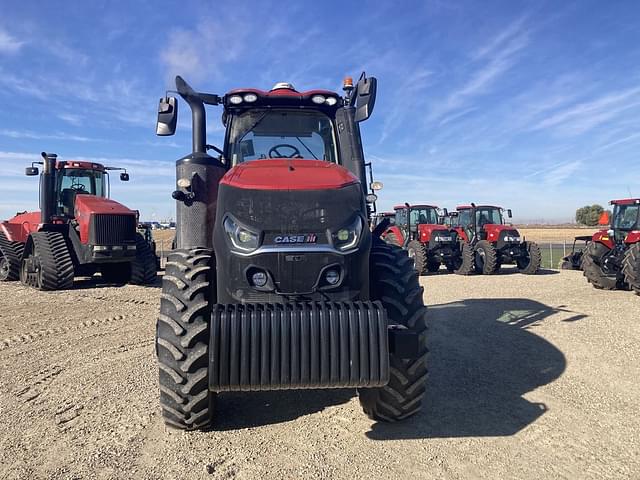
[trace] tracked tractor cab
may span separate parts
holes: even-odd
[[[640,293],[640,199],[622,199],[609,202],[613,207],[611,219],[605,211],[599,223],[603,225],[609,225],[609,229],[604,229],[595,233],[583,253],[581,266],[587,280],[597,288],[604,289],[617,289],[632,288],[636,293]]]
[[[420,288],[403,251],[386,246],[368,226],[374,200],[367,182],[359,124],[370,116],[375,102],[376,79],[362,76],[355,86],[350,79],[344,85],[344,96],[328,90],[297,91],[290,83],[277,83],[271,90],[235,89],[222,96],[195,92],[180,76],[175,79],[178,93],[192,110],[193,152],[177,162],[176,188],[172,195],[177,205],[176,251],[168,260],[157,332],[157,349],[160,368],[161,400],[165,422],[179,428],[192,429],[208,426],[213,419],[213,400],[218,392],[310,388],[359,387],[362,406],[372,418],[395,420],[409,416],[421,406],[415,392],[424,392],[424,319]],[[206,105],[222,108],[222,121],[225,128],[224,144],[219,147],[206,144]],[[172,96],[160,100],[157,129],[160,136],[174,133],[178,100]],[[395,372],[407,377],[414,387],[407,392],[405,379],[394,378]],[[407,270],[400,283],[389,281]],[[410,373],[405,367],[416,365]]]

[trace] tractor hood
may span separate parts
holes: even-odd
[[[94,213],[103,214],[136,214],[136,212],[113,200],[107,198],[90,195],[77,195],[75,198],[75,208],[76,218],[79,218],[80,216]]]
[[[29,234],[38,231],[40,225],[41,215],[39,211],[27,212],[20,213],[8,220],[0,223],[0,231],[9,241],[25,243]]]
[[[297,159],[271,159],[269,160],[256,160],[240,164],[232,168],[222,179],[221,183],[238,188],[257,190],[317,190],[338,189],[360,182],[357,178],[345,168],[325,161]]]
[[[519,233],[517,229],[510,225],[494,224],[484,224],[483,229],[487,234],[487,240],[490,242],[495,242],[499,240],[506,235],[510,237],[519,237]]]
[[[419,224],[418,227],[419,238],[421,242],[425,243],[431,240],[432,237],[435,232],[446,233],[450,232],[448,226],[437,224]]]

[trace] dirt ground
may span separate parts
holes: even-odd
[[[487,277],[465,277],[443,274],[423,278],[430,322],[431,375],[423,412],[402,424],[377,424],[362,414],[354,391],[344,390],[222,395],[219,399],[216,428],[208,432],[185,433],[164,428],[160,415],[154,345],[154,327],[160,293],[157,287],[104,288],[89,282],[80,283],[74,291],[46,293],[30,290],[15,283],[0,283],[0,479],[51,478],[55,479],[314,478],[573,479],[640,478],[640,385],[640,368],[638,315],[640,298],[629,292],[602,292],[590,288],[579,272],[565,271],[529,277],[516,274]]]

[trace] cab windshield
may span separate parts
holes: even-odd
[[[410,224],[438,224],[438,215],[436,209],[432,208],[412,208],[410,215]]]
[[[59,214],[63,214],[72,215],[76,195],[83,194],[88,194],[106,198],[106,173],[101,171],[86,169],[63,168],[57,172],[56,179],[56,191],[58,194],[58,210]]]
[[[337,159],[333,125],[331,120],[326,114],[316,111],[280,110],[254,109],[235,116],[232,119],[229,141],[229,154],[232,165],[248,161],[275,158],[317,159],[336,163]]]
[[[487,224],[502,224],[503,222],[501,211],[502,210],[498,208],[488,207],[479,207],[476,211],[476,222],[479,228]]]
[[[613,227],[614,229],[629,230],[633,230],[638,228],[638,222],[640,211],[640,205],[636,204],[632,205],[616,205],[614,209],[614,216]]]

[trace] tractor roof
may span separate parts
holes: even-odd
[[[76,168],[81,169],[94,170],[103,172],[107,169],[101,164],[92,162],[80,161],[57,161],[55,169],[71,169]]]
[[[493,205],[476,205],[476,208],[489,208],[502,209],[502,207]],[[474,208],[470,205],[460,205],[456,207],[456,210],[462,210],[470,209]]]
[[[412,208],[431,208],[438,209],[439,207],[434,205],[424,204],[412,204],[408,207]],[[405,209],[407,205],[396,205],[398,206],[394,206],[394,210]]]
[[[640,204],[640,198],[631,198],[629,199],[625,199],[613,200],[609,203],[612,205],[625,205]]]
[[[251,88],[241,88],[232,90],[225,95],[223,99],[224,106],[229,109],[240,108],[258,107],[262,105],[293,106],[306,106],[334,110],[343,105],[342,97],[338,94],[332,91],[318,89],[299,92],[289,83],[281,82],[275,85],[272,89],[268,91]]]

